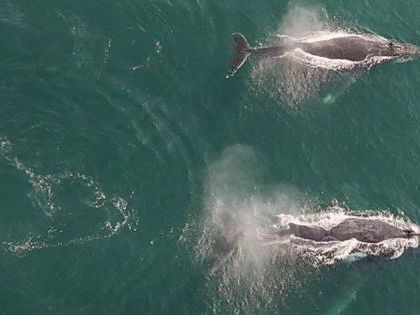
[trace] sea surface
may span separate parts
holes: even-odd
[[[105,0],[101,1],[25,0],[0,0],[0,314],[420,314],[420,255],[413,250],[396,259],[348,260],[325,266],[314,265],[290,253],[267,250],[252,236],[259,229],[275,223],[275,215],[297,215],[323,212],[374,211],[420,223],[420,61],[384,64],[361,73],[336,76],[283,66],[279,68],[253,58],[230,80],[224,78],[233,54],[232,32],[242,32],[252,45],[273,43],[276,34],[338,30],[372,34],[420,45],[420,2],[412,0],[401,1],[389,0],[259,1],[237,0]],[[239,230],[244,236],[227,252],[220,243]]]

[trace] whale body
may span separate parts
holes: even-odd
[[[304,38],[294,38],[286,35],[278,36],[280,40],[280,44],[276,46],[266,47],[251,47],[245,37],[239,33],[233,33],[236,55],[232,61],[226,78],[232,77],[246,61],[249,57],[254,56],[279,59],[287,56],[295,52],[300,52],[316,58],[323,58],[325,62],[335,62],[339,61],[352,63],[353,65],[368,64],[376,57],[380,57],[380,61],[375,61],[376,64],[397,58],[411,58],[420,56],[420,48],[411,44],[404,44],[393,41],[377,36],[365,36],[357,34],[338,33],[326,38],[322,37]]]
[[[319,226],[313,225],[308,225],[289,223],[289,229],[277,232],[277,237],[287,237],[291,235],[301,238],[317,242],[346,241],[346,240],[355,239],[361,242],[370,243],[378,243],[389,239],[408,238],[416,237],[416,236],[420,235],[409,229],[402,229],[390,224],[379,220],[355,218],[349,218],[329,229],[325,229]]]

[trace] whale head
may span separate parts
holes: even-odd
[[[420,48],[412,44],[400,43],[394,41],[390,41],[386,43],[386,48],[390,55],[402,57],[406,57],[410,58],[415,57],[420,57]]]

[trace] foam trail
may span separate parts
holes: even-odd
[[[60,173],[42,175],[35,170],[27,166],[14,154],[13,145],[7,138],[0,137],[0,162],[4,162],[26,176],[28,182],[32,188],[28,195],[34,207],[42,210],[41,216],[38,216],[41,223],[36,227],[31,225],[27,227],[21,224],[12,232],[16,239],[0,241],[5,250],[22,257],[32,251],[41,249],[75,245],[112,237],[125,227],[131,230],[136,230],[139,220],[134,209],[130,208],[129,202],[123,197],[105,192],[102,186],[90,176],[77,172],[65,171]],[[70,202],[60,197],[63,192],[67,194],[77,193]],[[89,222],[84,222],[85,213],[89,218]],[[22,240],[21,234],[25,235]]]

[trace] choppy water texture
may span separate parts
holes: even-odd
[[[0,1],[0,30],[3,44],[0,53],[0,311],[6,314],[133,314],[419,314],[420,258],[416,252],[408,252],[397,259],[366,261],[356,257],[328,267],[282,249],[264,246],[254,238],[257,230],[275,224],[276,215],[289,220],[302,214],[331,213],[338,217],[346,211],[380,211],[390,218],[420,223],[419,165],[420,145],[420,61],[384,64],[364,73],[337,76],[287,63],[275,66],[255,60],[245,65],[233,79],[224,79],[232,53],[231,32],[243,32],[253,45],[272,43],[276,34],[285,32],[295,37],[305,31],[343,30],[376,35],[420,45],[420,4],[415,1],[299,1],[163,1],[159,0],[83,1]],[[229,237],[238,229],[243,233],[236,246],[210,266],[205,261],[219,247],[220,236]],[[345,255],[348,247],[338,249],[337,255]]]

